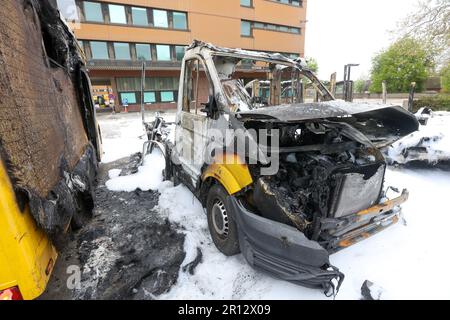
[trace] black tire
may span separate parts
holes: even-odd
[[[224,188],[220,184],[215,184],[210,188],[207,198],[207,215],[208,225],[212,239],[216,247],[226,256],[232,256],[240,253],[237,226],[233,218],[234,214],[229,207],[226,200],[229,196]],[[223,224],[220,223],[222,220]]]

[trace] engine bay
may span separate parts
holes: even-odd
[[[271,130],[278,129],[280,134],[279,163],[280,168],[276,174],[268,176],[259,175],[255,167],[251,170],[255,182],[251,201],[261,216],[279,222],[295,227],[306,235],[309,239],[318,240],[327,238],[321,227],[321,221],[325,218],[337,219],[354,214],[378,203],[381,197],[384,177],[386,167],[384,159],[378,150],[349,137],[348,132],[338,126],[334,127],[325,125],[318,122],[297,124],[271,124]]]

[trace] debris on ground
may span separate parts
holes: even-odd
[[[202,262],[203,255],[201,250],[198,246],[197,248],[197,255],[193,261],[183,266],[183,272],[189,272],[189,274],[193,275],[194,273],[195,268],[199,265],[198,264]]]
[[[361,288],[361,293],[364,301],[365,300],[381,300],[384,290],[383,288],[375,284],[368,280],[365,280]]]
[[[112,192],[104,185],[112,170],[120,168],[123,174],[134,172],[140,160],[139,154],[134,156],[100,166],[93,219],[90,224],[74,234],[67,249],[61,252],[55,269],[54,276],[42,298],[47,299],[152,299],[168,290],[177,280],[180,266],[185,256],[183,249],[184,235],[175,230],[179,229],[155,211],[159,196],[158,191],[145,191],[137,189],[132,192]],[[69,265],[77,265],[82,273],[80,287],[73,290],[67,288],[66,283],[69,276],[66,270]]]

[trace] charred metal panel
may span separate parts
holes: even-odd
[[[239,117],[245,121],[258,120],[288,122],[304,122],[314,120],[322,120],[329,119],[337,122],[348,123],[370,139],[375,146],[382,147],[391,144],[397,140],[419,129],[419,123],[413,114],[408,112],[399,106],[394,106],[378,104],[364,104],[329,101],[331,102],[316,103],[294,104],[268,107],[239,113]]]
[[[261,177],[255,185],[254,196],[255,202],[265,217],[271,220],[290,225],[294,224],[299,230],[305,231],[309,223],[308,220],[303,203],[307,201],[301,197],[308,197],[302,193],[295,193],[291,190],[282,186],[277,186],[276,177]]]
[[[72,174],[78,165],[83,166],[82,162],[96,164],[90,159],[81,159],[84,153],[89,158],[92,153],[83,123],[83,119],[80,110],[84,105],[79,99],[80,95],[79,81],[76,77],[83,63],[77,50],[75,39],[66,26],[60,19],[58,11],[46,0],[3,0],[0,15],[0,141],[3,151],[9,162],[9,172],[17,190],[21,190],[31,199],[30,204],[32,213],[38,223],[50,233],[55,233],[67,227],[68,221],[76,210],[71,185],[72,181],[66,176]],[[86,183],[92,179],[87,172],[81,172],[82,178]],[[90,192],[88,188],[82,192]]]
[[[333,191],[334,197],[329,216],[337,218],[356,213],[364,209],[372,207],[378,202],[382,189],[385,170],[385,165],[376,164],[359,168],[358,172],[341,172],[335,175],[336,183],[335,191]]]

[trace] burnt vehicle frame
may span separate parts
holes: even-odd
[[[397,222],[401,211],[399,205],[408,199],[407,189],[393,199],[387,198],[387,188],[383,189],[386,163],[379,149],[416,130],[419,124],[414,116],[399,106],[373,105],[359,105],[335,101],[332,95],[301,59],[291,60],[279,54],[271,54],[218,47],[195,40],[185,53],[180,80],[178,108],[175,126],[175,141],[150,141],[157,145],[166,159],[165,178],[186,185],[201,202],[206,210],[210,232],[215,246],[227,256],[241,252],[251,266],[279,278],[312,288],[322,288],[327,295],[336,294],[345,276],[338,269],[330,264],[329,255],[370,236]],[[266,63],[270,69],[265,71],[271,83],[271,106],[260,107],[257,100],[249,96],[242,81],[233,76],[238,68],[246,69],[240,62],[249,60]],[[280,105],[281,77],[275,73],[291,67],[290,73],[296,77],[291,83],[300,87],[300,78],[307,77],[317,92],[319,103],[304,103],[302,97],[292,93],[290,105]],[[261,175],[260,169],[270,165],[270,160],[263,151],[269,147],[270,142],[262,143],[249,131],[263,129],[270,133],[274,129],[279,130],[279,171],[270,175]],[[229,141],[221,140],[213,132],[233,130],[232,145],[239,141],[254,141],[258,150],[247,150],[242,153],[228,153]],[[207,80],[208,88],[199,88],[200,73]],[[200,102],[198,92],[207,90],[208,101]],[[219,148],[207,148],[211,144],[219,142]],[[223,161],[224,155],[234,161]],[[295,93],[301,94],[304,90],[296,89]]]

